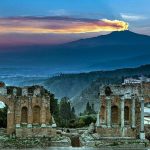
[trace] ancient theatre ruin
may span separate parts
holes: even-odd
[[[100,135],[102,137],[113,137],[126,138],[145,139],[144,124],[144,103],[150,102],[150,95],[149,91],[150,87],[150,84],[146,83],[141,87],[141,84],[134,84],[120,85],[116,85],[104,86],[100,87],[100,91],[99,98],[100,104],[99,111],[97,115],[97,131]]]
[[[55,134],[55,129],[56,125],[54,123],[53,117],[51,116],[50,109],[50,92],[45,89],[41,86],[37,86],[21,87],[23,88],[17,87],[13,87],[7,86],[3,83],[1,83],[0,86],[0,100],[8,106],[7,119],[7,134],[11,135],[15,134],[18,137],[29,137],[48,136],[52,134]]]

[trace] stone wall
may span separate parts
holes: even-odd
[[[133,129],[129,127],[124,127],[123,129],[119,127],[114,127],[116,128],[97,128],[96,132],[101,136],[99,137],[131,137],[136,138],[136,129]]]
[[[141,89],[140,85],[134,86],[136,85],[111,85],[109,86],[104,86],[100,87],[100,93],[99,98],[100,102],[99,111],[97,115],[97,124],[96,122],[97,128],[97,132],[101,135],[99,136],[108,137],[128,137],[139,138],[141,134],[141,132],[144,132],[143,125],[143,118],[145,118],[140,116],[144,114],[144,108],[142,107],[140,106],[143,106],[145,98],[146,98],[145,95],[142,95]],[[142,112],[141,109],[141,108],[142,108]]]
[[[19,137],[49,137],[53,135],[56,135],[56,130],[50,127],[46,127],[44,128],[16,128],[16,136]]]
[[[115,139],[110,138],[97,140],[86,140],[86,141],[82,138],[80,138],[80,145],[86,147],[100,148],[107,149],[120,149],[118,148],[123,149],[142,149],[148,146],[149,144],[150,143],[146,140],[140,141],[142,140],[126,139],[117,139],[113,138]]]
[[[36,86],[22,87],[17,87],[11,86],[7,87],[4,83],[0,88],[0,100],[4,102],[8,107],[7,118],[7,132],[9,135],[16,134],[17,137],[25,136],[29,137],[34,136],[48,136],[51,134],[55,134],[55,129],[52,129],[52,117],[50,111],[50,92],[45,89],[41,86],[35,85]]]

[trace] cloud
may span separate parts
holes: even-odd
[[[147,26],[144,26],[140,27],[136,27],[132,28],[132,31],[140,34],[148,35],[149,37],[150,33],[150,26],[145,27]]]
[[[16,17],[4,18],[0,18],[0,34],[18,33],[21,34],[72,34],[87,33],[107,31],[120,31],[127,30],[128,28],[128,23],[124,22],[125,21],[114,20],[110,20],[104,19],[100,20],[92,19],[85,19],[64,17],[60,17],[56,16],[58,17]]]
[[[121,17],[125,20],[130,21],[135,21],[147,19],[147,17],[140,15],[133,15],[121,13]]]
[[[59,10],[52,10],[48,11],[48,14],[51,16],[68,16],[69,14],[66,10],[62,9],[57,9]]]

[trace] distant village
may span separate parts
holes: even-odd
[[[128,84],[141,84],[143,82],[147,83],[150,82],[150,78],[143,76],[141,76],[137,78],[131,78],[133,77],[127,78],[125,78],[123,84],[122,82],[123,85]]]

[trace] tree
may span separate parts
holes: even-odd
[[[85,123],[83,119],[81,117],[78,122],[78,126],[80,127],[84,127],[85,125]]]
[[[76,117],[75,113],[75,109],[76,108],[72,107],[71,112],[71,119],[75,119]]]
[[[91,111],[91,107],[88,101],[87,103],[86,108],[86,112],[88,115]]]
[[[5,107],[0,109],[0,127],[5,128],[7,127],[7,111],[8,107],[7,106]]]
[[[96,121],[96,117],[92,115],[87,115],[79,117],[77,126],[79,127],[88,126],[93,122],[94,124]]]
[[[59,108],[58,99],[55,99],[55,95],[53,94],[51,94],[50,97],[50,109],[51,113],[54,118],[57,125],[61,124],[60,123],[59,114]]]
[[[71,109],[70,102],[68,97],[63,97],[60,102],[60,112],[59,110],[60,115],[61,125],[63,126],[67,126],[69,122],[69,121],[71,118]]]
[[[87,103],[86,108],[83,114],[85,115],[94,114],[96,113],[94,109],[94,104],[92,102],[92,107],[88,101]]]

